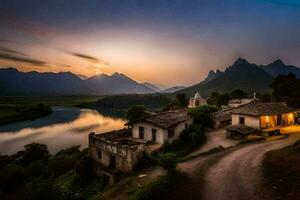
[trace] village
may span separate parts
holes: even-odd
[[[207,105],[206,100],[197,91],[194,96],[189,100],[188,107],[160,112],[138,119],[126,128],[104,133],[95,133],[93,132],[89,134],[89,154],[94,163],[94,168],[98,176],[102,176],[105,183],[109,185],[114,184],[120,180],[123,174],[129,174],[135,171],[136,167],[145,159],[145,155],[159,152],[164,145],[180,140],[180,136],[182,132],[189,129],[193,125],[194,119],[188,110]],[[238,141],[246,139],[251,142],[251,138],[256,139],[252,141],[275,139],[283,139],[290,133],[300,131],[299,120],[297,117],[299,109],[288,107],[285,102],[269,103],[258,101],[255,92],[252,98],[233,99],[229,101],[228,105],[222,107],[219,111],[211,113],[212,127],[207,131],[208,138],[212,131],[218,133],[219,144],[209,144],[210,140],[206,141],[208,148],[204,148],[207,151],[222,145],[222,141],[229,141],[229,144],[238,144]],[[203,148],[199,151],[204,153]]]

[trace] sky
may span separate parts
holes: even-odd
[[[0,0],[0,67],[14,67],[22,71],[56,72],[69,71],[82,77],[88,77],[102,73],[111,74],[115,72],[123,73],[139,82],[150,82],[161,86],[190,85],[201,81],[207,74],[209,70],[224,69],[240,57],[246,58],[250,62],[263,65],[280,58],[287,64],[300,66],[300,0],[294,0],[25,0]]]

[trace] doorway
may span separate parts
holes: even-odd
[[[116,167],[116,156],[112,155],[110,155],[109,158],[109,167],[113,169],[117,168]]]
[[[277,125],[280,125],[278,126],[282,125],[282,115],[280,114],[278,115],[277,116]]]

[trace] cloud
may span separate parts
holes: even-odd
[[[47,65],[47,63],[43,61],[34,59],[27,57],[19,56],[16,54],[17,55],[7,53],[5,52],[0,52],[0,59],[3,59],[12,61],[25,63],[34,65],[39,66],[43,66]]]
[[[5,47],[1,47],[0,45],[0,52],[4,52],[10,54],[15,54],[19,55],[26,56],[24,53],[16,51],[17,50],[12,50],[12,49]]]
[[[90,62],[99,64],[108,65],[110,64],[107,61],[97,58],[93,56],[77,52],[66,50],[62,50],[66,53],[73,56],[77,57],[81,59],[83,59]]]
[[[97,63],[101,62],[101,60],[99,60],[99,59],[92,56],[91,56],[84,54],[72,52],[71,55],[84,59],[89,61]]]

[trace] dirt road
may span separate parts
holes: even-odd
[[[182,199],[223,200],[261,200],[276,199],[270,191],[270,188],[266,188],[262,183],[262,179],[261,162],[265,153],[271,150],[283,148],[283,147],[291,144],[300,139],[300,134],[292,134],[287,139],[260,143],[250,144],[233,148],[227,151],[215,154],[205,157],[201,157],[179,164],[179,167],[188,174],[188,179],[181,187],[177,188],[171,199]]]

